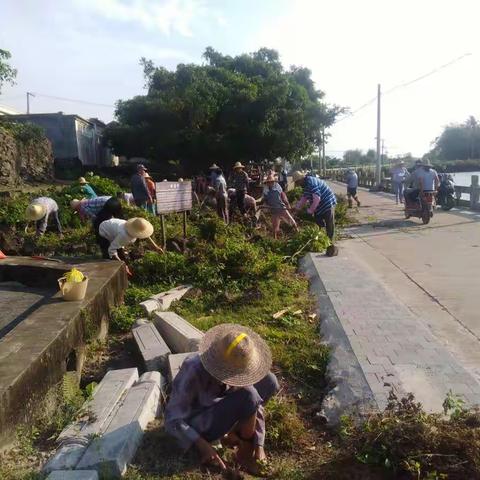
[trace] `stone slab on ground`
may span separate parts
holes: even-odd
[[[94,391],[93,398],[84,404],[85,418],[70,425],[62,431],[57,440],[60,446],[53,456],[43,468],[43,472],[48,472],[75,468],[85,452],[93,437],[102,433],[108,426],[127,391],[138,379],[138,372],[136,368],[128,368],[108,371]]]
[[[150,322],[134,327],[132,331],[135,341],[142,357],[147,371],[153,371],[158,370],[165,371],[167,358],[171,351],[156,328],[153,323]]]
[[[97,471],[93,470],[66,470],[62,471],[54,471],[48,476],[46,480],[98,480],[98,475]]]
[[[170,382],[173,382],[180,369],[182,365],[184,360],[191,355],[193,355],[197,352],[185,352],[187,353],[173,354],[169,355],[168,360],[168,374]]]
[[[119,478],[123,475],[134,456],[149,422],[153,421],[159,413],[161,376],[160,372],[145,372],[135,385],[130,388],[121,405],[105,432],[100,437],[93,440],[77,467],[79,469],[94,469],[109,478]]]
[[[450,389],[461,397],[470,405],[480,403],[480,384],[457,360],[431,332],[429,328],[402,303],[394,292],[385,288],[380,278],[360,259],[341,248],[339,257],[329,258],[316,254],[309,254],[309,259],[312,263],[317,277],[329,299],[342,328],[340,334],[347,337],[350,345],[350,352],[354,354],[376,404],[381,409],[385,408],[391,389],[400,397],[411,391],[428,411],[442,411],[442,402]],[[341,375],[347,365],[339,363],[337,374]]]
[[[184,353],[198,351],[200,342],[205,334],[174,312],[162,312],[156,311],[153,317],[153,322],[161,335],[173,353]]]
[[[181,299],[192,287],[191,285],[182,285],[169,290],[152,296],[145,301],[140,303],[140,305],[144,310],[147,315],[149,315],[158,309],[163,311],[168,310],[173,302]]]

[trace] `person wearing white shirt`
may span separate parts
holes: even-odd
[[[408,176],[408,171],[405,166],[405,162],[401,160],[398,164],[393,167],[391,171],[392,185],[393,189],[396,199],[396,203],[403,203],[403,193],[404,185],[405,181]]]
[[[103,221],[99,226],[99,245],[102,251],[103,257],[125,262],[127,259],[124,249],[127,245],[132,244],[138,239],[148,239],[155,249],[160,252],[164,251],[150,238],[154,230],[152,224],[143,218],[136,218],[126,220],[115,218]]]

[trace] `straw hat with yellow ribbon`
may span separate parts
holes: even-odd
[[[139,239],[144,239],[149,237],[153,234],[154,228],[152,224],[143,218],[138,217],[132,218],[126,221],[125,228],[129,236]]]
[[[41,219],[45,216],[47,211],[45,205],[32,203],[32,204],[28,205],[28,206],[25,213],[26,219],[29,221],[37,221]]]
[[[221,324],[207,331],[200,344],[199,351],[201,362],[208,373],[221,382],[229,386],[242,387],[253,385],[265,377],[270,370],[272,362],[271,352],[265,341],[250,328],[235,324]]]

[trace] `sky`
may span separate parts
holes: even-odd
[[[295,65],[309,68],[318,88],[325,92],[326,102],[348,108],[353,112],[376,97],[378,83],[383,90],[381,134],[387,153],[394,156],[409,153],[419,156],[427,152],[446,124],[464,122],[470,114],[480,118],[480,40],[478,34],[480,0],[40,0],[0,0],[0,48],[12,52],[12,65],[18,69],[17,85],[2,88],[0,104],[26,112],[26,91],[36,94],[31,100],[31,113],[62,112],[109,121],[113,119],[115,101],[146,93],[139,60],[143,56],[169,69],[174,69],[178,63],[201,63],[204,50],[208,45],[229,56],[254,51],[262,47],[278,49],[285,68]],[[342,157],[344,150],[376,148],[376,101],[352,115],[344,115],[328,132],[327,155]],[[390,89],[431,73],[425,78],[387,93]],[[81,103],[61,99],[81,100]]]

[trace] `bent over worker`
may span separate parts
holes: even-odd
[[[278,381],[270,370],[272,362],[271,352],[265,341],[257,334],[247,327],[233,324],[221,324],[207,331],[200,344],[199,351],[186,359],[174,381],[170,398],[165,410],[165,426],[167,431],[176,437],[181,447],[187,449],[194,445],[199,452],[201,462],[205,464],[213,464],[225,470],[225,464],[210,443],[221,439],[224,444],[235,448],[238,463],[249,472],[255,475],[259,470],[259,463],[267,458],[264,449],[265,429],[264,404],[279,391]]]
[[[331,256],[336,255],[338,251],[333,245],[335,230],[335,206],[337,202],[335,195],[328,185],[322,180],[312,175],[307,175],[305,172],[297,171],[292,174],[295,185],[303,187],[303,195],[297,203],[294,209],[299,210],[308,202],[310,205],[307,212],[314,216],[316,224],[321,227],[325,227],[327,235],[330,240],[332,245],[327,250],[327,255]]]
[[[48,225],[48,221],[51,215],[54,219],[58,233],[62,236],[62,229],[59,217],[59,207],[55,200],[49,197],[38,197],[32,201],[26,210],[25,216],[28,221],[35,221],[36,227],[36,232],[37,236],[41,236],[46,232]]]

